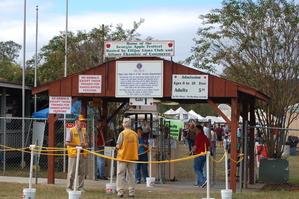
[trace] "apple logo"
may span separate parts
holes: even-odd
[[[150,103],[150,105],[153,105],[153,103]]]
[[[106,47],[109,48],[111,47],[111,44],[106,44]]]
[[[173,45],[173,43],[168,43],[168,47],[172,47]]]
[[[130,106],[131,105],[134,103],[130,102]]]

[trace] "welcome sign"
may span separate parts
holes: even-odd
[[[107,57],[153,57],[170,56],[174,56],[175,54],[175,42],[172,40],[159,41],[157,40],[152,40],[150,41],[106,41],[104,47],[104,56]]]

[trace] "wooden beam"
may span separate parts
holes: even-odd
[[[218,114],[226,121],[229,126],[231,126],[231,122],[226,116],[215,104],[211,99],[207,99],[207,101]]]
[[[118,114],[119,111],[125,106],[127,102],[123,102],[114,112],[108,119],[108,123],[112,118],[114,118],[116,114]]]

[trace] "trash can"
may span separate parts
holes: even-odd
[[[288,136],[288,140],[287,142],[289,143],[290,147],[290,154],[291,156],[295,156],[296,154],[296,148],[299,141],[298,137],[296,136]]]
[[[296,148],[298,147],[291,147],[290,150],[290,156],[296,156]]]

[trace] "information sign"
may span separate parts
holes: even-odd
[[[101,93],[102,76],[100,75],[79,75],[79,93]]]
[[[137,97],[163,97],[163,79],[162,81],[163,73],[163,61],[116,61],[116,92],[115,97],[126,97],[130,98]]]
[[[49,113],[52,114],[71,114],[72,97],[71,99],[71,97],[55,96],[50,96],[49,99]]]
[[[208,75],[187,75],[175,74],[173,75],[172,84],[172,99],[208,99]]]

